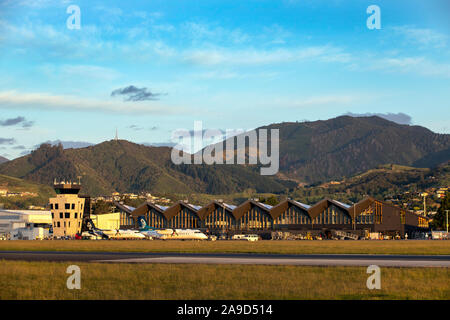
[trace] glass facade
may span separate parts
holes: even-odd
[[[308,226],[313,229],[330,228],[334,225],[339,229],[354,229],[356,225],[374,225],[383,223],[383,204],[378,201],[374,201],[362,211],[356,213],[355,222],[352,218],[354,207],[343,207],[330,201],[318,215],[316,210],[305,209],[289,202],[281,207],[267,210],[254,203],[247,204],[244,212],[231,210],[224,206],[216,205],[209,209],[208,213],[200,218],[195,210],[188,206],[181,205],[181,210],[174,215],[173,209],[169,209],[167,213],[149,205],[146,213],[139,213],[144,214],[149,226],[157,228],[170,228],[191,229],[203,228],[211,230],[273,230],[289,228],[298,229],[303,229]],[[399,208],[396,210],[385,211],[388,216],[395,215],[400,223],[405,224],[406,210]],[[134,224],[131,215],[125,213],[121,218],[121,224]],[[429,221],[423,218],[418,218],[417,224],[422,227],[427,227]],[[167,217],[170,211],[170,218]],[[310,219],[313,213],[314,218]],[[276,215],[275,220],[272,215]]]
[[[186,208],[183,208],[182,210],[168,221],[167,224],[169,228],[177,228],[184,229],[199,228],[201,224],[198,217],[196,213]]]
[[[238,225],[240,229],[245,230],[250,230],[271,229],[272,227],[272,217],[267,212],[256,206],[254,206],[238,220]]]
[[[316,217],[313,220],[313,224],[351,224],[352,220],[349,214],[342,209],[332,204],[322,212]]]
[[[203,220],[203,225],[205,228],[214,229],[223,229],[221,230],[235,229],[236,225],[236,223],[234,217],[231,212],[230,212],[224,208],[220,207],[218,207],[210,214]]]
[[[149,210],[145,216],[147,222],[149,226],[151,226],[155,228],[166,228],[167,226],[166,220],[163,214],[162,214],[153,208]]]
[[[295,206],[289,206],[287,210],[285,211],[278,217],[274,220],[274,226],[292,224],[311,224],[311,219],[308,213],[305,211]]]

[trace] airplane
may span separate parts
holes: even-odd
[[[138,230],[130,230],[114,229],[110,230],[102,229],[98,229],[95,225],[91,219],[86,219],[86,228],[89,230],[82,232],[82,236],[93,238],[110,239],[144,239],[147,237]]]
[[[138,221],[140,228],[140,232],[145,235],[145,236],[163,240],[205,240],[209,238],[199,230],[195,229],[158,229],[148,226],[144,216],[139,216]]]

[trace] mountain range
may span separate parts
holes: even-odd
[[[258,170],[240,166],[213,166],[201,165],[195,166],[185,165],[177,166],[172,163],[170,158],[171,148],[167,147],[150,147],[133,143],[125,140],[111,140],[89,147],[77,149],[64,149],[62,145],[43,144],[29,155],[21,157],[0,165],[0,172],[12,176],[44,184],[52,184],[54,179],[78,181],[78,177],[82,179],[83,193],[94,195],[109,194],[114,191],[125,192],[155,191],[165,193],[171,192],[176,193],[196,192],[207,193],[228,193],[252,188],[259,192],[264,192],[270,190],[274,192],[284,192],[287,188],[295,186],[295,183],[271,177],[260,176]]]
[[[398,124],[376,116],[368,117],[356,117],[342,116],[331,120],[299,123],[289,123],[273,124],[262,128],[273,129],[278,128],[280,136],[280,171],[288,178],[311,183],[315,183],[348,177],[371,169],[383,164],[395,164],[418,167],[433,167],[450,160],[450,134],[437,134],[423,127]]]
[[[4,163],[5,162],[10,161],[8,159],[1,156],[0,157],[0,164]]]
[[[268,125],[261,129],[279,129],[280,139],[280,172],[274,176],[260,176],[259,165],[174,165],[170,159],[171,147],[153,147],[137,144],[124,140],[114,140],[78,149],[64,149],[62,145],[44,144],[28,155],[0,164],[0,173],[45,184],[51,184],[55,178],[77,181],[81,176],[84,192],[93,195],[108,194],[114,191],[129,192],[195,193],[225,194],[251,189],[260,192],[282,193],[293,189],[300,184],[317,184],[325,181],[342,179],[375,168],[380,165],[392,163],[411,166],[431,167],[450,160],[450,134],[437,134],[423,127],[417,126],[401,125],[378,117],[358,117],[342,116],[337,118],[322,121],[306,122],[288,122]]]

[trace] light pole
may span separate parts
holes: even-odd
[[[424,202],[423,201],[424,207],[424,216],[426,216],[426,196],[428,196],[428,193],[425,192],[421,194],[423,196]]]
[[[448,225],[449,227],[448,220],[448,211],[450,210],[445,210],[446,212],[446,230],[448,235]]]

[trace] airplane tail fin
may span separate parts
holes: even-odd
[[[83,219],[82,231],[92,231],[98,229],[95,226],[94,222],[90,218],[87,218]]]
[[[150,229],[146,221],[144,216],[139,216],[138,219],[138,223],[139,229],[144,230],[148,230]]]

